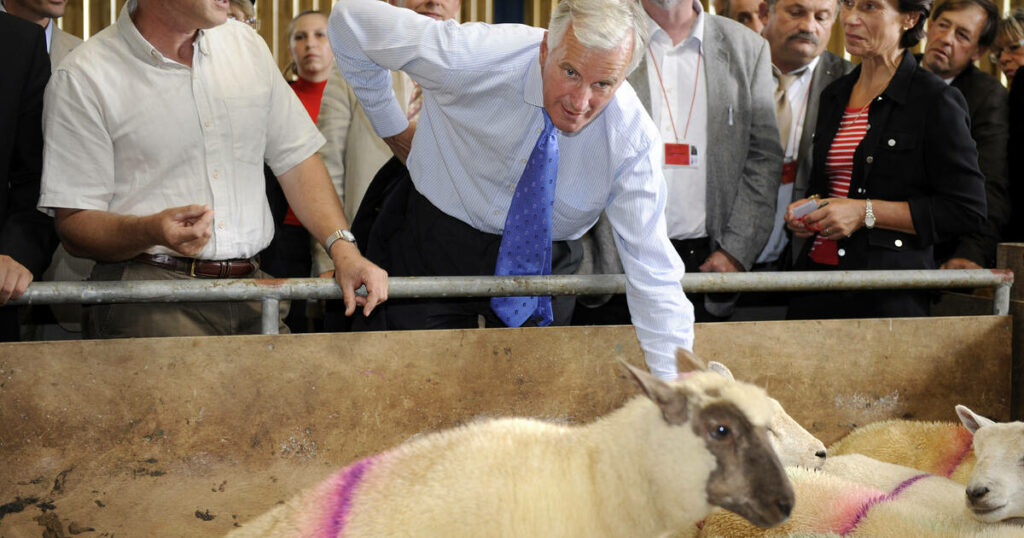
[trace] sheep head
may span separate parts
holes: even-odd
[[[666,424],[690,429],[714,459],[717,466],[709,473],[706,485],[707,502],[732,511],[762,527],[773,526],[787,520],[794,503],[794,492],[790,481],[768,437],[767,429],[772,409],[770,400],[762,389],[705,370],[675,382],[663,381],[645,371],[623,362],[646,396],[657,405]],[[704,368],[701,361],[688,352],[681,351],[676,356],[680,362],[687,361],[700,368]]]
[[[824,444],[817,438],[811,434],[789,415],[778,401],[773,398],[769,398],[772,404],[772,417],[768,429],[768,438],[784,466],[797,466],[812,469],[819,469],[824,465],[826,457],[826,450]],[[731,380],[735,379],[732,373],[724,364],[712,361],[707,364],[709,369]]]
[[[975,518],[984,522],[996,522],[1011,519],[1024,518],[1024,422],[998,423],[977,414],[965,406],[958,405],[955,410],[963,425],[974,435],[973,446],[977,461],[966,488],[966,504]]]

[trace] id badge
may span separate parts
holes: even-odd
[[[796,175],[797,171],[797,161],[795,160],[783,164],[781,184],[789,184],[795,182]]]
[[[698,152],[695,145],[682,143],[665,143],[665,162],[666,166],[674,166],[693,167],[698,166],[699,162]]]

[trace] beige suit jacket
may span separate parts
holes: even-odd
[[[65,32],[54,26],[50,46],[51,69],[55,69],[61,62],[74,48],[83,43],[83,40],[71,34]]]
[[[346,216],[351,223],[371,181],[378,171],[392,156],[391,150],[375,132],[349,84],[344,79],[338,70],[333,68],[324,91],[317,124],[326,141],[319,153],[327,168],[335,188],[342,202]],[[411,79],[402,72],[392,72],[394,93],[403,110],[407,108],[413,87]],[[314,275],[332,269],[333,265],[322,248],[314,248]]]

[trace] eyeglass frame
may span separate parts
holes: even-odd
[[[255,17],[244,19],[239,19],[228,13],[228,18],[234,20],[244,23],[248,25],[254,29],[258,31],[260,28],[260,20]]]
[[[1024,47],[1024,39],[1020,39],[1015,42],[1004,47],[997,47],[993,46],[988,56],[989,61],[993,64],[998,64],[1000,55],[1005,51],[1012,53],[1017,51]]]

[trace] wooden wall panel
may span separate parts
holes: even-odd
[[[118,536],[219,536],[346,463],[398,444],[412,435],[462,424],[483,417],[515,415],[541,417],[567,423],[588,422],[638,393],[616,359],[642,364],[642,355],[632,326],[613,326],[182,338],[161,338],[0,344],[0,506],[16,506],[19,499],[37,498],[22,511],[4,516],[0,535],[39,536],[41,515]],[[703,359],[725,362],[739,378],[766,387],[800,423],[828,444],[859,425],[891,418],[954,421],[953,405],[959,402],[1000,421],[1010,417],[1011,319],[1007,316],[971,317],[697,324],[695,350]]]

